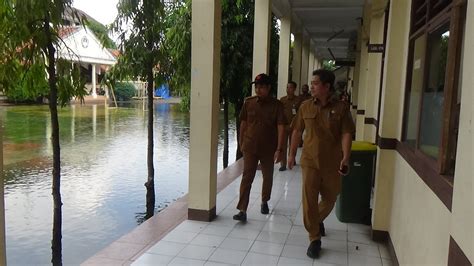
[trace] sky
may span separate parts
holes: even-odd
[[[105,25],[112,23],[116,16],[117,12],[116,6],[119,0],[73,0],[73,6],[85,12],[92,17],[101,23]]]

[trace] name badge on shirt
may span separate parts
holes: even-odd
[[[297,112],[295,108],[292,108],[292,114],[295,115],[296,115]]]

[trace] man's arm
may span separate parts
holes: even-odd
[[[243,141],[246,129],[247,129],[247,122],[243,120],[242,120],[240,124],[239,141],[240,149],[242,150]]]
[[[277,125],[278,133],[278,145],[274,155],[274,162],[277,163],[281,161],[282,157],[282,149],[285,137],[285,124],[279,124]]]
[[[352,134],[350,133],[343,133],[341,142],[343,155],[343,158],[340,164],[339,173],[343,175],[347,175],[349,166],[350,155],[351,151],[352,139]],[[345,166],[347,167],[347,171],[345,171],[344,173],[343,168]]]
[[[297,150],[298,147],[300,142],[301,142],[302,132],[301,130],[294,129],[292,132],[291,139],[290,144],[291,142],[290,150],[290,154],[288,160],[288,168],[291,169],[292,169],[295,164],[295,158]]]

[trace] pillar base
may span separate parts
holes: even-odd
[[[215,206],[210,210],[206,210],[194,209],[188,208],[188,219],[191,220],[207,222],[210,222],[216,218],[216,208]]]
[[[376,242],[384,242],[388,240],[389,238],[389,233],[386,231],[384,231],[372,229],[371,236],[373,241],[374,240]]]

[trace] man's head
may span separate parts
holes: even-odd
[[[307,84],[303,84],[305,85],[302,85],[301,89],[303,94],[308,94],[309,92],[309,86]]]
[[[332,71],[327,70],[323,69],[319,69],[314,71],[313,70],[313,74],[311,84],[311,94],[315,97],[321,98],[328,97],[332,94],[334,90],[334,86],[335,76]]]
[[[255,77],[254,83],[253,81],[252,84],[255,84],[255,92],[258,97],[267,97],[269,94],[271,87],[271,80],[269,76],[263,73],[260,74]]]
[[[296,82],[292,81],[289,81],[287,85],[287,90],[286,88],[287,94],[287,95],[292,96],[294,96],[296,89],[297,85]]]

